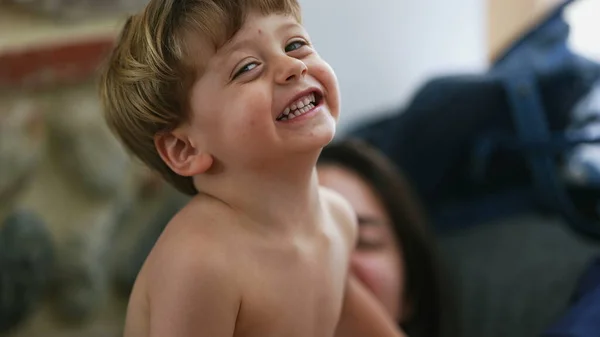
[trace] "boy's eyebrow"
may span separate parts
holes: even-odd
[[[252,42],[250,42],[250,39],[244,39],[242,40],[236,41],[232,43],[226,44],[222,49],[223,53],[226,55],[230,54],[233,50],[241,49]],[[279,32],[293,28],[300,27],[300,24],[296,22],[289,22],[285,24],[284,24],[279,27],[278,26],[277,32]]]
[[[226,45],[222,47],[222,54],[227,56],[228,57],[234,50],[241,49],[246,46],[250,44],[250,40],[249,39],[245,39],[243,40],[235,41],[234,43],[226,44]]]
[[[301,25],[297,22],[289,22],[285,24],[278,28],[278,31],[286,30],[292,28],[301,27]]]

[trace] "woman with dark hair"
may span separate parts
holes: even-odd
[[[321,185],[336,191],[346,198],[354,208],[358,216],[359,230],[359,237],[356,249],[352,256],[352,272],[376,297],[394,320],[396,320],[407,334],[412,337],[427,337],[456,336],[454,332],[449,332],[451,321],[446,317],[450,313],[445,308],[445,297],[432,238],[428,232],[427,224],[420,206],[403,177],[385,157],[366,144],[355,140],[345,140],[328,146],[323,151],[318,163],[318,172]]]

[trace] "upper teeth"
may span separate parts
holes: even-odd
[[[315,97],[314,93],[305,96],[299,99],[286,108],[283,112],[278,118],[279,119],[287,117],[298,116],[314,107]]]

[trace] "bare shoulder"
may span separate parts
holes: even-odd
[[[183,281],[187,279],[201,276],[222,275],[230,270],[229,266],[234,263],[228,253],[226,240],[228,236],[225,227],[226,216],[217,216],[223,210],[207,207],[201,204],[187,206],[183,209],[170,221],[150,254],[147,262],[148,271],[157,287],[163,286],[163,282],[172,282],[174,276]]]
[[[203,209],[185,209],[169,223],[150,254],[143,271],[149,303],[151,336],[194,336],[200,327],[207,333],[200,336],[216,336],[229,335],[234,326],[241,299],[241,288],[237,284],[238,279],[235,274],[235,262],[225,248],[227,244],[221,240],[224,236],[216,229],[221,225],[217,220],[203,214]]]
[[[346,236],[351,247],[353,247],[357,237],[358,228],[356,214],[349,202],[338,193],[325,187],[320,187],[320,193],[324,204],[334,219],[339,228]]]

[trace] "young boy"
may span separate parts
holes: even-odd
[[[129,150],[181,191],[195,197],[167,226],[140,271],[130,299],[124,337],[279,336],[332,337],[340,321],[339,331],[377,336],[399,336],[393,326],[381,316],[382,310],[355,281],[347,282],[349,258],[356,235],[354,216],[347,204],[337,196],[318,187],[315,164],[321,149],[332,139],[340,108],[337,80],[331,68],[317,54],[300,22],[300,9],[295,0],[151,0],[144,11],[128,20],[102,79],[101,88],[108,123]]]

